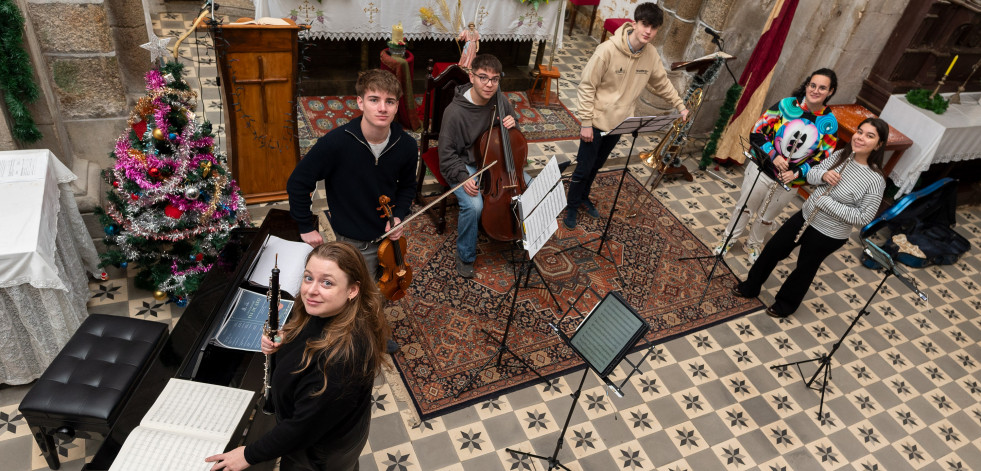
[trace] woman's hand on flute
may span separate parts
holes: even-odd
[[[268,355],[275,353],[281,347],[281,342],[274,342],[265,335],[261,336],[261,353]]]
[[[829,170],[822,176],[822,180],[829,184],[829,185],[834,186],[840,181],[841,177],[838,172],[833,170]]]
[[[778,155],[772,160],[777,169],[782,172],[786,172],[789,168],[789,164],[787,159],[782,156]]]

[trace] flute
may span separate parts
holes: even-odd
[[[267,292],[267,299],[269,302],[269,310],[265,327],[264,333],[271,341],[275,342],[278,335],[279,323],[280,286],[279,277],[280,271],[278,268],[278,254],[275,254],[274,266],[271,272],[269,285],[271,286]],[[275,367],[274,358],[272,354],[265,355],[264,376],[264,397],[263,412],[267,414],[273,414],[275,410],[271,398],[271,376]]]

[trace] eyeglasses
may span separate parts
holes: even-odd
[[[482,74],[478,74],[480,75],[475,75],[481,84],[499,84],[500,80],[501,80],[501,76],[496,76],[492,77]]]
[[[820,92],[825,92],[829,90],[829,87],[821,85],[821,86],[816,85],[816,84],[812,82],[808,84],[807,88],[811,90],[816,90]]]

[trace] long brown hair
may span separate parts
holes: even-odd
[[[321,335],[307,340],[300,366],[294,373],[298,373],[307,369],[311,363],[318,363],[321,358],[328,364],[340,361],[352,375],[345,379],[371,381],[387,363],[385,355],[385,344],[391,333],[383,312],[384,300],[373,278],[369,276],[362,255],[350,244],[343,242],[328,242],[315,248],[307,257],[307,264],[314,257],[335,262],[347,278],[348,284],[357,284],[359,288],[358,294],[325,326]],[[302,302],[295,303],[298,308],[283,328],[285,334],[284,343],[293,341],[311,319]],[[312,395],[316,396],[325,392],[329,379],[324,371],[323,387]],[[368,348],[362,352],[355,348],[355,341],[365,342]]]
[[[868,158],[868,165],[872,170],[885,177],[882,167],[884,158],[885,146],[888,140],[889,134],[889,125],[883,120],[879,118],[871,117],[862,121],[856,129],[856,131],[866,124],[871,124],[876,130],[878,137],[878,142],[871,152]],[[851,141],[842,150],[839,160],[828,170],[834,170],[840,167],[846,161],[853,151]]]

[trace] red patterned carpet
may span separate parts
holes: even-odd
[[[521,130],[529,142],[537,142],[574,139],[579,137],[580,123],[571,112],[560,103],[544,106],[534,107],[529,103],[525,92],[508,92],[508,96],[520,116],[519,123]],[[300,98],[302,112],[299,119],[306,121],[307,128],[312,135],[303,137],[315,139],[361,115],[358,109],[355,96],[317,96]],[[417,109],[421,112],[422,95],[417,95],[416,100],[419,105]]]
[[[675,215],[656,200],[644,206],[637,218],[623,219],[626,197],[645,190],[631,175],[625,181],[618,212],[611,226],[608,246],[627,284],[619,287],[616,268],[595,253],[597,244],[559,254],[560,250],[592,239],[601,234],[607,220],[581,216],[579,226],[571,231],[561,227],[534,259],[548,284],[563,305],[558,309],[533,271],[530,288],[521,289],[507,346],[544,376],[561,373],[582,363],[547,325],[569,308],[569,304],[589,283],[601,295],[617,289],[651,326],[650,339],[665,340],[763,307],[758,300],[731,297],[728,290],[736,278],[721,264],[718,271],[726,275],[713,280],[704,301],[698,306],[712,262],[678,261],[680,257],[711,254],[709,249],[690,232]],[[515,266],[509,263],[510,245],[480,237],[476,267],[477,277],[470,281],[458,276],[455,269],[455,208],[450,208],[447,234],[438,235],[429,218],[422,215],[411,222],[408,260],[415,273],[410,293],[389,312],[395,339],[403,347],[394,357],[421,417],[428,418],[474,402],[540,380],[506,355],[501,368],[491,367],[481,373],[473,386],[455,398],[463,386],[496,352],[497,343],[487,338],[480,329],[503,333],[510,306],[507,294],[513,283]],[[602,215],[608,214],[622,171],[600,173],[591,196]],[[598,300],[584,297],[578,308],[586,311]],[[576,324],[566,321],[562,329],[571,332]]]

